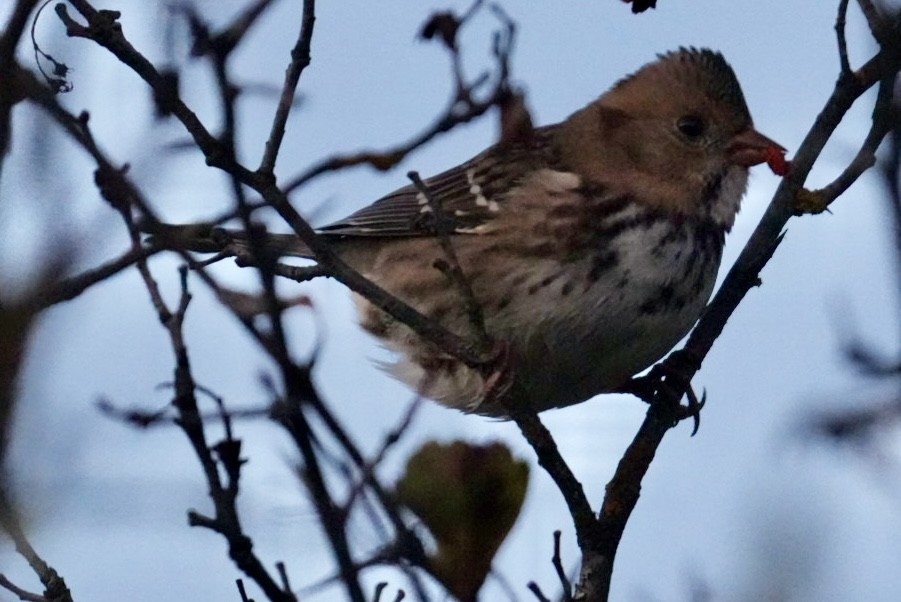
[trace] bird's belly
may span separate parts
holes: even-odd
[[[602,305],[584,304],[581,323],[554,326],[546,323],[537,324],[524,341],[515,343],[517,354],[527,368],[516,374],[522,390],[536,410],[565,406],[583,401],[600,393],[615,391],[633,375],[645,369],[661,358],[689,331],[703,308],[707,297],[699,297],[688,302],[681,308],[667,308],[652,314],[641,311],[626,299],[621,303],[614,299],[603,299]],[[516,371],[516,363],[511,368]]]
[[[661,358],[689,331],[700,315],[711,293],[720,259],[719,249],[695,248],[694,242],[659,243],[660,238],[646,237],[640,241],[620,241],[616,262],[594,280],[584,277],[591,269],[592,259],[553,268],[564,273],[552,284],[518,298],[518,304],[495,316],[489,327],[511,346],[516,393],[527,398],[530,405],[538,411],[578,403],[600,393],[615,391],[635,374],[645,369]],[[537,274],[533,277],[540,283],[550,277]],[[492,413],[491,408],[479,408],[480,412]]]
[[[503,378],[511,383],[510,395],[503,402],[523,403],[538,411],[574,404],[604,392],[615,391],[630,377],[655,363],[685,335],[698,318],[712,290],[721,254],[722,236],[704,236],[664,221],[622,231],[602,248],[581,253],[575,258],[531,257],[526,260],[505,262],[485,261],[479,245],[467,246],[464,238],[458,248],[464,273],[468,275],[490,336],[509,350],[509,361],[498,369],[509,372]],[[509,413],[486,389],[485,376],[428,343],[364,300],[361,304],[363,326],[401,356],[397,362],[384,365],[395,377],[440,403],[469,412],[497,416]],[[444,274],[430,266],[440,251],[424,244],[420,252],[388,256],[382,268],[400,273],[412,265],[411,273],[429,276],[406,280],[406,286],[391,291],[462,336],[471,336],[472,327],[464,305]]]

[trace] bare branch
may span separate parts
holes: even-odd
[[[528,589],[535,595],[536,599],[540,602],[550,602],[550,599],[545,596],[538,585],[534,582],[529,582],[527,585]]]
[[[4,575],[0,573],[0,586],[18,596],[20,600],[28,602],[50,602],[45,596],[29,592],[17,586],[13,583]]]
[[[276,112],[273,120],[269,138],[266,143],[262,160],[257,173],[270,178],[274,178],[274,169],[276,160],[285,132],[285,128],[290,111],[294,103],[295,91],[302,73],[311,60],[310,52],[315,18],[315,5],[314,0],[304,0],[302,21],[297,41],[291,52],[291,60],[286,70],[285,79]]]
[[[855,100],[889,73],[897,71],[901,62],[896,59],[894,63],[883,64],[886,57],[880,53],[857,71],[852,77],[840,79],[822,111],[809,131],[794,157],[792,169],[783,180],[760,222],[696,327],[691,334],[685,348],[701,360],[706,356],[730,316],[747,293],[759,280],[758,274],[774,252],[786,223],[793,214],[796,197],[813,164],[831,135]]]
[[[51,288],[41,291],[37,301],[40,307],[44,308],[76,298],[89,288],[108,279],[140,261],[149,258],[157,253],[162,249],[150,247],[139,247],[130,249],[117,258],[75,276],[59,280]]]
[[[330,274],[319,266],[297,266],[278,263],[273,267],[274,274],[283,277],[299,282],[305,282],[320,277],[329,275]]]
[[[797,215],[808,213],[814,214],[823,212],[865,172],[876,164],[876,152],[892,126],[892,99],[894,84],[894,76],[886,79],[880,84],[879,93],[873,112],[871,127],[857,154],[838,177],[832,182],[820,190],[810,191],[803,189],[799,191],[795,207]]]
[[[848,56],[847,43],[845,32],[847,11],[848,10],[849,0],[840,0],[838,8],[838,12],[835,25],[840,63],[840,73],[843,75],[852,73]]]
[[[182,122],[206,157],[208,164],[225,170],[237,181],[254,189],[262,196],[265,202],[277,212],[312,251],[321,267],[352,290],[360,294],[390,315],[409,326],[415,332],[471,366],[481,366],[491,359],[473,349],[472,345],[362,276],[335,253],[328,242],[318,235],[289,202],[287,195],[268,178],[254,173],[237,163],[231,153],[209,134],[191,110],[175,95],[169,102],[172,114]],[[113,11],[97,11],[84,0],[72,0],[72,4],[89,20],[89,26],[85,27],[73,21],[66,12],[64,5],[58,5],[57,10],[70,35],[89,38],[106,48],[134,70],[161,95],[167,86],[153,66],[124,38],[116,19],[119,15]],[[106,159],[93,142],[85,137],[81,127],[74,125],[68,113],[58,105],[51,96],[45,94],[36,99],[99,161]],[[148,219],[145,227],[150,233],[158,222],[152,215],[147,203],[134,201]],[[135,193],[132,186],[128,193]],[[201,266],[187,258],[194,265]]]
[[[511,417],[516,423],[525,438],[536,453],[539,463],[549,474],[563,495],[574,523],[579,544],[584,549],[593,538],[594,532],[595,517],[582,486],[562,457],[552,436],[535,413],[513,412],[511,409]],[[523,406],[510,399],[507,403],[509,409]]]
[[[234,163],[233,158],[227,156],[218,140],[212,136],[193,111],[188,108],[171,87],[167,81],[148,60],[127,41],[117,20],[120,14],[116,11],[94,9],[87,0],[68,0],[87,21],[87,25],[81,25],[69,16],[65,3],[56,4],[56,12],[66,27],[68,36],[87,38],[108,49],[111,53],[128,66],[151,86],[158,102],[179,119],[186,127],[206,157],[209,164],[241,171]],[[250,173],[245,170],[245,177]]]
[[[63,577],[58,574],[56,570],[40,557],[31,545],[20,524],[14,508],[5,490],[0,487],[0,525],[13,541],[17,552],[27,561],[32,570],[36,573],[45,589],[42,597],[36,597],[41,602],[72,602],[72,597]],[[12,589],[5,584],[3,586],[18,594],[20,591],[27,594],[24,590]]]
[[[560,582],[563,593],[562,598],[563,602],[572,602],[572,586],[562,564],[561,551],[561,530],[556,530],[553,534],[554,543],[552,561],[555,571]]]
[[[29,18],[39,0],[18,0],[15,5],[7,23],[0,30],[0,82],[4,82],[0,89],[0,173],[9,147],[11,132],[11,108],[26,97],[23,85],[18,76],[21,69],[15,60],[16,48],[27,26]]]
[[[17,0],[11,15],[0,36],[0,73],[6,74],[6,68],[13,65],[17,45],[28,25],[29,18],[33,10],[40,0]]]
[[[441,206],[417,172],[411,171],[408,176],[415,186],[425,197],[435,219],[435,229],[445,260],[436,261],[435,267],[445,273],[457,290],[461,298],[468,317],[468,322],[472,331],[472,335],[478,346],[485,353],[490,352],[493,344],[487,332],[483,312],[481,305],[475,297],[469,280],[463,271],[450,238],[449,220]]]
[[[840,77],[833,92],[802,143],[766,212],[718,291],[690,335],[684,348],[670,355],[688,353],[696,362],[690,362],[682,376],[687,386],[723,329],[728,319],[751,288],[759,284],[759,273],[772,256],[783,236],[783,228],[794,212],[798,192],[827,141],[853,103],[867,90],[878,82],[894,77],[901,66],[901,55],[884,48],[877,55],[858,70],[845,77]],[[584,554],[580,579],[576,587],[576,598],[607,600],[615,555],[626,523],[638,499],[641,482],[666,432],[674,426],[678,414],[670,399],[660,398],[661,403],[652,403],[638,432],[620,462],[613,478],[607,486],[607,492],[595,529],[598,538],[587,541],[590,545],[579,542]]]
[[[236,579],[236,585],[239,591],[239,595],[241,596],[241,602],[254,602],[254,600],[247,595],[245,587],[242,579]]]
[[[288,181],[283,188],[285,195],[290,193],[320,175],[353,166],[368,165],[383,172],[395,166],[409,154],[444,133],[459,125],[469,122],[483,115],[491,108],[499,105],[507,99],[510,93],[509,76],[509,64],[515,38],[515,25],[498,6],[492,5],[494,14],[501,20],[502,31],[495,35],[494,55],[497,64],[493,87],[481,100],[475,97],[480,87],[490,79],[490,74],[483,74],[470,83],[464,82],[460,61],[460,54],[455,42],[451,44],[445,43],[451,54],[452,71],[455,91],[444,112],[427,128],[406,142],[384,151],[365,151],[333,156],[314,165],[305,172]],[[475,15],[482,2],[475,2],[461,18],[446,14],[454,23],[452,35]],[[435,16],[424,29],[423,37],[433,37],[426,33]]]

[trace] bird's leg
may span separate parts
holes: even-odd
[[[628,393],[636,396],[649,404],[663,403],[676,406],[674,413],[675,420],[680,421],[690,417],[694,420],[693,436],[699,428],[700,412],[706,402],[706,392],[699,400],[692,387],[690,381],[700,364],[691,352],[684,350],[676,350],[663,361],[654,366],[647,375],[630,379],[617,392]],[[683,406],[677,404],[683,394],[687,399],[687,404]]]
[[[514,379],[513,361],[509,344],[504,341],[495,340],[490,355],[490,359],[484,363],[480,370],[484,379],[484,383],[478,399],[467,410],[474,411],[483,404],[493,404],[502,400],[511,387]]]

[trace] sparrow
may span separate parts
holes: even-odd
[[[385,368],[420,394],[461,411],[499,417],[510,415],[509,400],[515,400],[517,410],[541,411],[579,403],[600,394],[619,391],[637,374],[663,357],[696,324],[712,292],[725,242],[746,189],[750,167],[765,162],[784,172],[784,148],[755,130],[736,74],[720,53],[708,49],[682,48],[664,54],[612,86],[607,92],[560,123],[532,129],[529,135],[498,143],[464,163],[423,181],[432,203],[420,186],[406,185],[345,218],[319,229],[344,260],[372,281],[462,337],[473,331],[460,289],[435,263],[445,259],[437,227],[439,217],[482,314],[487,335],[503,344],[509,373],[504,396],[489,395],[491,375],[452,357],[364,299],[358,299],[361,326],[397,354]],[[270,235],[280,254],[311,257],[309,250],[291,235]],[[232,244],[241,237],[221,231],[218,238]]]

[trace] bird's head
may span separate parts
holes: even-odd
[[[570,140],[563,145],[575,148],[568,158],[575,161],[578,173],[596,181],[621,183],[627,193],[646,203],[687,215],[702,215],[730,227],[746,185],[748,167],[768,161],[773,152],[784,152],[781,146],[755,130],[739,83],[731,67],[719,53],[705,49],[683,49],[667,53],[620,81],[594,103],[571,117],[564,135]]]

